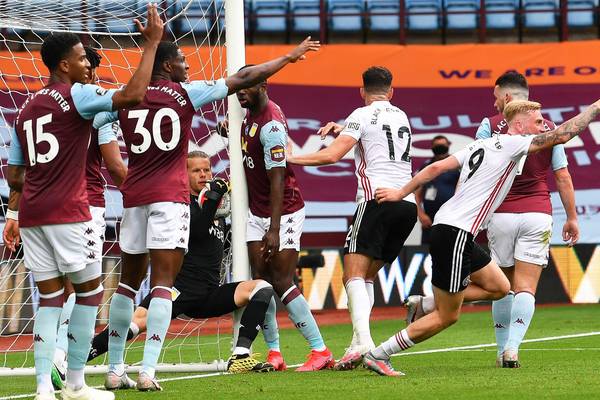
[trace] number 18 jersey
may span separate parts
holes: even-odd
[[[504,200],[523,164],[531,143],[535,135],[495,135],[490,138],[475,141],[462,150],[452,154],[459,162],[462,167],[456,193],[440,209],[435,216],[434,225],[441,224],[453,226],[469,232],[474,236],[485,226],[489,218]]]
[[[409,122],[405,113],[387,101],[376,101],[367,106],[356,109],[346,120],[344,130],[339,134],[351,136],[359,142],[355,145],[355,173],[358,180],[356,202],[360,203],[374,199],[376,189],[380,187],[393,188],[400,188],[410,181],[412,174],[411,158],[410,154],[411,146],[411,135]],[[415,202],[414,195],[410,194],[404,200]]]

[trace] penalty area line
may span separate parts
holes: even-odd
[[[454,347],[446,348],[434,349],[419,351],[397,353],[391,356],[407,356],[425,354],[429,354],[447,352],[470,350],[479,349],[496,346],[496,343],[489,343],[487,344],[483,344],[467,346]],[[585,337],[594,336],[600,335],[600,332],[590,332],[584,333],[546,337],[531,339],[523,340],[522,344],[523,343],[533,343],[551,341],[568,339]]]
[[[395,354],[392,356],[405,356],[437,353],[458,351],[473,350],[496,346],[496,343],[489,343],[476,345],[455,347],[435,349],[401,353]],[[523,343],[533,343],[568,339],[595,336],[600,335],[600,332],[590,332],[584,333],[537,338],[524,340]],[[188,375],[169,378],[159,379],[158,382],[168,382],[185,380],[206,378],[224,375],[233,375],[226,372],[216,372],[214,373]],[[0,397],[0,400],[14,400],[34,397],[36,393],[27,393],[29,394],[12,395],[10,396]],[[287,367],[294,368],[303,364],[296,364],[294,365],[290,365]],[[97,386],[94,388],[102,388],[102,386]]]

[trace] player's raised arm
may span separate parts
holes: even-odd
[[[569,140],[578,135],[600,114],[600,100],[592,104],[584,111],[559,126],[555,129],[535,136],[531,142],[528,152],[531,153],[555,146],[555,145],[567,143]],[[510,108],[514,102],[508,104],[505,109],[505,117],[508,109],[511,112]]]
[[[389,201],[399,201],[403,199],[408,195],[424,184],[434,179],[445,172],[459,168],[461,165],[457,157],[452,155],[444,159],[431,164],[422,170],[409,181],[405,186],[400,189],[382,188],[376,188],[375,197],[378,203]]]
[[[226,78],[225,82],[228,88],[228,94],[234,93],[241,89],[248,88],[264,81],[290,63],[294,63],[298,61],[306,58],[305,52],[316,51],[321,47],[319,41],[312,41],[310,35],[299,45],[287,54],[270,61],[260,64],[247,67],[242,69],[236,73]]]
[[[329,146],[315,153],[299,156],[294,156],[288,151],[288,162],[295,164],[307,166],[326,165],[338,162],[344,155],[350,151],[357,142],[356,138],[346,135],[339,135]]]
[[[132,107],[140,103],[143,99],[150,80],[153,67],[155,54],[163,33],[163,24],[158,13],[156,4],[152,3],[148,5],[147,22],[145,28],[137,18],[134,21],[145,40],[143,54],[137,69],[125,87],[121,90],[116,92],[112,98],[113,106],[113,110]]]

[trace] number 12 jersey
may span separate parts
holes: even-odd
[[[410,154],[411,146],[411,133],[408,118],[402,110],[387,101],[374,101],[369,105],[357,109],[346,119],[344,128],[340,134],[350,136],[359,142],[355,146],[355,158],[356,176],[358,181],[356,202],[360,203],[374,199],[376,188],[400,188],[410,181],[412,174],[411,158]],[[404,200],[415,202],[414,195],[410,194]]]
[[[535,135],[495,135],[490,138],[475,141],[462,150],[452,154],[462,166],[457,189],[453,197],[444,204],[435,216],[434,225],[441,224],[453,226],[469,232],[474,236],[485,226],[490,217],[503,201],[511,187],[513,182],[523,165],[531,143]]]

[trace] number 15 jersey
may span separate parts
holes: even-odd
[[[409,122],[405,113],[387,101],[376,101],[367,106],[356,109],[345,121],[345,126],[340,135],[349,135],[359,142],[354,147],[356,175],[358,182],[357,189],[356,202],[360,203],[374,199],[376,188],[400,188],[409,182],[412,177],[412,171],[410,151],[411,147],[411,135]],[[410,194],[404,200],[415,202],[414,194]]]
[[[513,182],[523,165],[531,143],[535,135],[495,135],[490,138],[475,141],[462,150],[452,154],[462,166],[457,189],[453,197],[448,200],[439,210],[434,219],[434,225],[441,224],[450,225],[471,233],[474,237],[486,225],[489,218],[503,201],[511,187]]]

